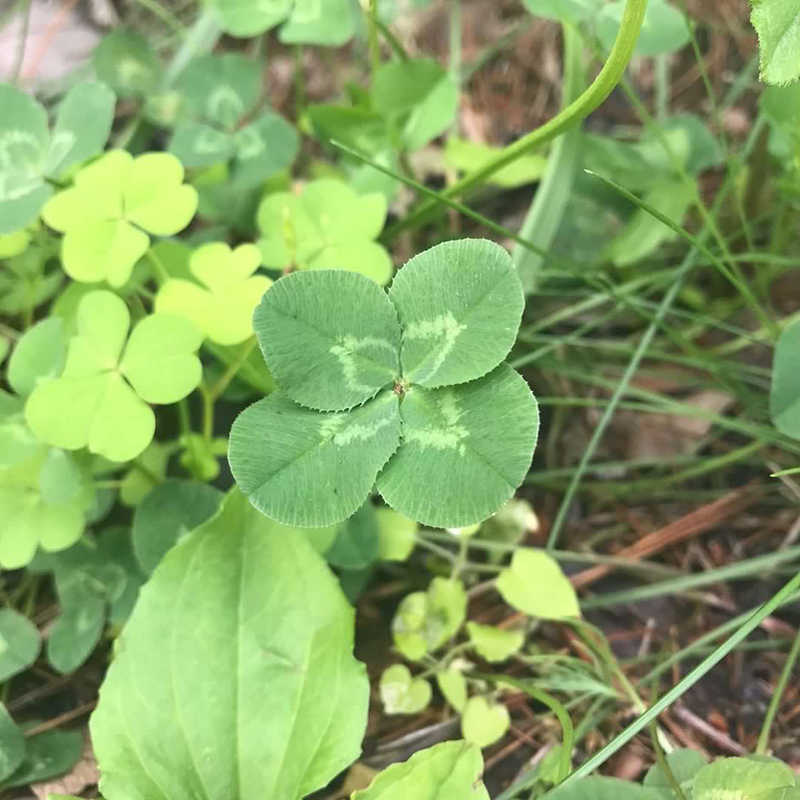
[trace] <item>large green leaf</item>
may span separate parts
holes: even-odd
[[[220,513],[194,531],[169,552],[141,594],[140,600],[118,643],[117,654],[107,674],[91,724],[92,739],[102,773],[101,790],[108,800],[229,800],[233,798],[300,798],[322,787],[358,756],[366,724],[369,689],[364,667],[353,659],[353,614],[329,569],[303,536],[285,535],[234,490],[227,498]]]
[[[340,411],[363,403],[399,377],[400,330],[396,313],[385,292],[374,282],[356,273],[328,270],[316,272],[295,272],[277,281],[264,296],[253,317],[253,326],[267,364],[281,390],[298,403],[323,411]]]
[[[357,11],[351,0],[294,0],[294,8],[286,23],[279,32],[279,39],[285,44],[308,44],[334,47],[344,45],[353,37],[356,31]]]
[[[483,763],[479,748],[462,740],[442,743],[416,753],[407,761],[390,766],[379,774],[368,788],[354,793],[353,800],[407,800],[411,798],[430,800],[489,800],[489,795],[482,781]]]
[[[362,505],[374,484],[377,473],[396,449],[400,438],[400,420],[397,397],[390,391],[385,391],[375,399],[349,412],[324,414],[303,408],[277,392],[247,408],[234,422],[229,439],[229,462],[236,481],[255,507],[272,519],[287,525],[307,527],[322,527],[343,521]]]
[[[400,407],[403,424],[401,447],[378,477],[378,490],[389,505],[406,516],[433,527],[464,527],[484,520],[510,499],[528,471],[537,439],[539,422],[537,404],[523,378],[507,365],[502,365],[485,377],[459,386],[430,390],[413,387],[407,392]]]
[[[40,648],[40,638],[37,629],[25,616],[10,608],[0,609],[0,683],[3,683],[15,675],[27,669],[37,658]]]
[[[800,0],[751,0],[751,22],[758,32],[760,48],[760,67],[761,79],[770,84],[783,84],[796,80],[800,77]]]
[[[481,377],[493,369],[505,358],[515,341],[524,305],[522,286],[507,252],[491,241],[467,239],[442,243],[411,259],[396,276],[389,290],[390,299],[395,304],[403,331],[401,359],[404,379],[412,383],[431,388],[466,382]]]
[[[772,384],[770,398],[770,412],[774,425],[786,435],[800,440],[800,319],[796,319],[783,331],[776,345],[773,364]]]

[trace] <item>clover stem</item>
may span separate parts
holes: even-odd
[[[210,387],[209,392],[211,397],[212,403],[218,399],[235,377],[250,355],[257,343],[255,336],[251,336],[243,345],[240,353],[218,380]]]
[[[213,437],[214,419],[214,405],[215,399],[210,389],[201,382],[199,389],[203,403],[203,410],[202,433],[204,439],[210,443]]]

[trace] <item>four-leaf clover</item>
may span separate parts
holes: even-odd
[[[62,243],[62,262],[65,272],[76,281],[95,282],[106,280],[114,287],[121,287],[127,282],[136,263],[146,252],[150,244],[149,234],[160,236],[173,236],[189,224],[197,208],[198,196],[194,187],[183,184],[184,171],[179,159],[167,153],[148,153],[135,158],[125,151],[113,150],[76,174],[74,186],[59,193],[44,206],[42,217],[50,227],[65,234]]]
[[[60,378],[39,382],[25,405],[25,417],[31,429],[43,441],[68,451],[84,447],[113,461],[128,461],[142,453],[154,437],[155,417],[148,403],[163,404],[174,403],[188,395],[200,383],[201,365],[195,353],[201,342],[201,335],[194,325],[181,317],[165,314],[153,314],[139,321],[128,338],[130,315],[124,302],[110,291],[98,290],[86,295],[80,303],[77,321],[78,333],[70,341],[65,368]]]
[[[254,315],[254,329],[279,391],[247,408],[236,420],[230,433],[229,460],[237,483],[256,508],[279,523],[319,528],[348,518],[363,502],[375,485],[389,506],[408,517],[431,526],[461,527],[487,518],[510,498],[527,473],[538,434],[537,403],[522,377],[502,362],[515,341],[524,303],[520,280],[506,251],[485,240],[463,240],[439,245],[413,258],[401,269],[388,292],[360,274],[330,270],[291,273],[277,281],[264,296]]]
[[[253,275],[262,261],[257,247],[251,244],[242,244],[233,251],[226,243],[214,242],[198,248],[190,257],[189,270],[205,288],[184,279],[169,279],[161,288],[156,299],[156,311],[177,314],[191,320],[211,341],[224,345],[236,345],[252,336],[251,320],[254,310],[263,294],[273,283],[267,276]]]

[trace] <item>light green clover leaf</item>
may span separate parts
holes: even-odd
[[[187,318],[212,341],[222,345],[233,345],[241,343],[251,336],[253,311],[266,291],[272,284],[272,280],[263,275],[253,275],[261,262],[259,250],[253,244],[243,244],[233,250],[224,242],[213,242],[202,246],[191,255],[189,270],[201,285],[182,279],[169,279],[163,284],[156,298],[155,311],[176,314]]]
[[[244,411],[232,426],[228,457],[235,478],[254,506],[282,524],[310,527],[336,524],[356,511],[373,485],[394,510],[413,520],[437,527],[462,528],[484,520],[510,499],[528,471],[538,432],[538,407],[524,379],[502,361],[513,345],[524,305],[521,284],[508,254],[495,244],[480,239],[442,243],[411,260],[399,273],[387,294],[364,276],[336,270],[294,272],[280,279],[268,290],[254,314],[253,324],[263,355],[280,391]],[[298,482],[305,500],[297,503]]]
[[[106,85],[98,82],[85,82],[76,85],[64,96],[52,134],[49,130],[47,112],[36,100],[8,84],[0,84],[0,212],[0,234],[10,234],[32,223],[53,192],[46,178],[57,178],[73,166],[91,158],[103,149],[111,128],[115,103],[114,94]]]
[[[27,565],[33,558],[38,548],[51,552],[66,549],[79,539],[84,530],[85,512],[93,500],[93,489],[69,454],[39,443],[28,459],[0,470],[0,567],[7,569],[18,569]]]
[[[374,241],[382,231],[387,213],[387,201],[381,193],[359,194],[345,183],[328,178],[308,183],[299,196],[287,192],[268,195],[259,206],[257,220],[262,236],[258,243],[265,266],[274,269],[339,269],[359,272],[381,284],[388,283],[392,272],[391,260],[386,250]]]
[[[392,621],[392,633],[395,646],[407,658],[413,661],[420,660],[426,653],[435,651],[457,633],[466,616],[467,598],[463,585],[460,581],[436,577],[431,582],[426,592],[415,592],[407,595],[401,602]]]
[[[65,272],[76,281],[95,282],[106,280],[114,287],[121,287],[127,282],[137,261],[144,255],[150,244],[150,234],[171,237],[189,224],[197,208],[198,197],[195,188],[183,184],[184,170],[179,160],[168,153],[147,153],[135,158],[125,151],[113,150],[76,174],[74,187],[64,190],[48,201],[43,210],[43,218],[50,227],[65,234],[62,243],[62,261]]]
[[[259,101],[262,90],[261,68],[257,61],[240,54],[229,53],[221,55],[206,55],[196,59],[182,72],[175,84],[175,90],[185,107],[169,144],[169,151],[179,158],[186,168],[208,167],[231,160],[230,183],[240,189],[256,186],[292,163],[299,149],[298,133],[283,117],[271,110],[260,110]]]
[[[33,432],[44,441],[67,450],[85,447],[113,461],[128,461],[142,453],[151,441],[155,430],[155,417],[148,403],[165,404],[176,402],[190,393],[200,383],[201,365],[195,353],[201,342],[201,335],[193,325],[180,317],[164,314],[154,314],[141,320],[128,338],[130,315],[123,301],[111,292],[99,290],[86,294],[78,308],[77,332],[70,342],[66,365],[61,377],[38,383],[25,406],[25,417]]]
[[[422,678],[412,678],[411,673],[406,666],[398,664],[386,669],[383,673],[380,680],[379,689],[385,712],[389,714],[415,714],[426,708],[430,702],[432,695],[431,683]]]

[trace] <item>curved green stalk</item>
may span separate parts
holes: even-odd
[[[559,761],[559,767],[557,777],[557,783],[563,781],[570,773],[571,758],[574,742],[574,728],[570,717],[564,705],[551,695],[536,687],[534,680],[517,679],[506,675],[495,676],[479,673],[474,673],[474,677],[496,684],[501,682],[515,687],[524,692],[537,701],[548,707],[556,716],[562,728],[563,736],[562,749]]]
[[[586,117],[602,104],[619,82],[633,55],[643,21],[648,0],[627,0],[620,29],[609,57],[595,80],[584,93],[552,119],[504,149],[478,169],[468,174],[441,194],[447,197],[459,195],[478,184],[527,153],[547,143]],[[423,202],[387,231],[386,235],[391,238],[415,224],[436,206],[436,202],[429,200]]]
[[[580,162],[581,127],[577,123],[555,143],[548,154],[546,167],[540,183],[520,229],[519,235],[547,251],[552,245],[562,221],[570,198]],[[564,39],[564,74],[562,102],[565,108],[579,98],[585,85],[582,66],[582,40],[577,29],[566,23],[562,27]],[[526,294],[532,293],[538,284],[545,257],[531,252],[517,244],[512,253],[513,262],[519,273]]]

